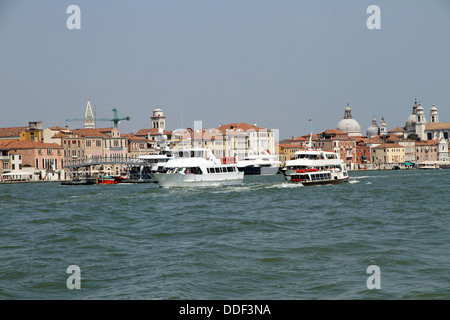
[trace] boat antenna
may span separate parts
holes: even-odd
[[[311,131],[310,132],[309,140],[309,144],[308,148],[311,149],[312,147],[312,119],[307,120],[310,122]]]

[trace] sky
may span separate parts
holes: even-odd
[[[120,117],[131,116],[131,121],[121,121],[119,128],[124,134],[151,127],[150,117],[154,108],[161,107],[166,117],[166,130],[193,127],[194,121],[202,121],[203,128],[214,128],[222,124],[244,122],[279,131],[280,139],[306,135],[311,129],[315,132],[337,127],[348,102],[364,134],[373,117],[385,119],[389,130],[404,125],[416,98],[421,103],[428,119],[431,106],[436,104],[441,122],[450,122],[450,1],[446,0],[137,0],[130,1],[77,0],[0,0],[0,127],[27,126],[29,121],[42,121],[44,127],[68,125],[72,129],[83,127],[83,121],[65,121],[84,117],[88,98],[98,118],[113,119],[112,109],[117,108]],[[71,4],[80,7],[80,29],[68,29],[67,21],[73,14],[66,11]],[[367,24],[374,12],[366,13],[370,4],[380,7],[380,29],[368,29]],[[112,127],[112,121],[97,121],[97,127]]]

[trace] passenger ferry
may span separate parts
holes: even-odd
[[[303,151],[297,151],[295,154],[295,159],[286,161],[285,166],[282,171],[288,181],[301,183],[304,185],[323,184],[338,183],[347,181],[349,176],[342,159],[340,159],[338,153],[323,151],[320,149],[312,149],[310,148]]]
[[[236,164],[240,172],[241,170],[246,175],[272,175],[277,174],[280,168],[281,164],[278,160],[276,155],[272,155],[269,151],[265,151],[260,154],[246,156],[243,160],[238,160]]]
[[[233,185],[242,184],[244,173],[239,171],[236,164],[222,164],[212,153],[208,148],[194,148],[189,149],[172,150],[172,154],[173,158],[168,160],[163,169],[160,171],[150,173],[151,178],[161,187],[190,187],[203,186],[226,185]]]

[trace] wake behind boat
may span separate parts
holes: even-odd
[[[172,154],[174,158],[168,160],[161,172],[154,172],[150,174],[151,178],[161,187],[187,187],[242,184],[244,173],[238,171],[236,164],[222,164],[212,153],[208,148],[193,148],[187,149],[173,150]]]

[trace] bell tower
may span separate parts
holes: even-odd
[[[435,105],[434,103],[430,111],[430,123],[438,123],[439,121],[438,111]]]
[[[95,127],[94,115],[93,114],[89,98],[88,99],[86,110],[85,117],[84,129],[94,129]]]
[[[151,118],[152,128],[161,129],[165,130],[165,118],[163,111],[159,108],[157,108],[153,110],[153,115],[149,118]]]
[[[420,103],[419,104],[416,111],[417,119],[417,121],[415,125],[415,132],[420,139],[422,140],[426,140],[425,133],[425,127],[426,121],[423,108]]]

